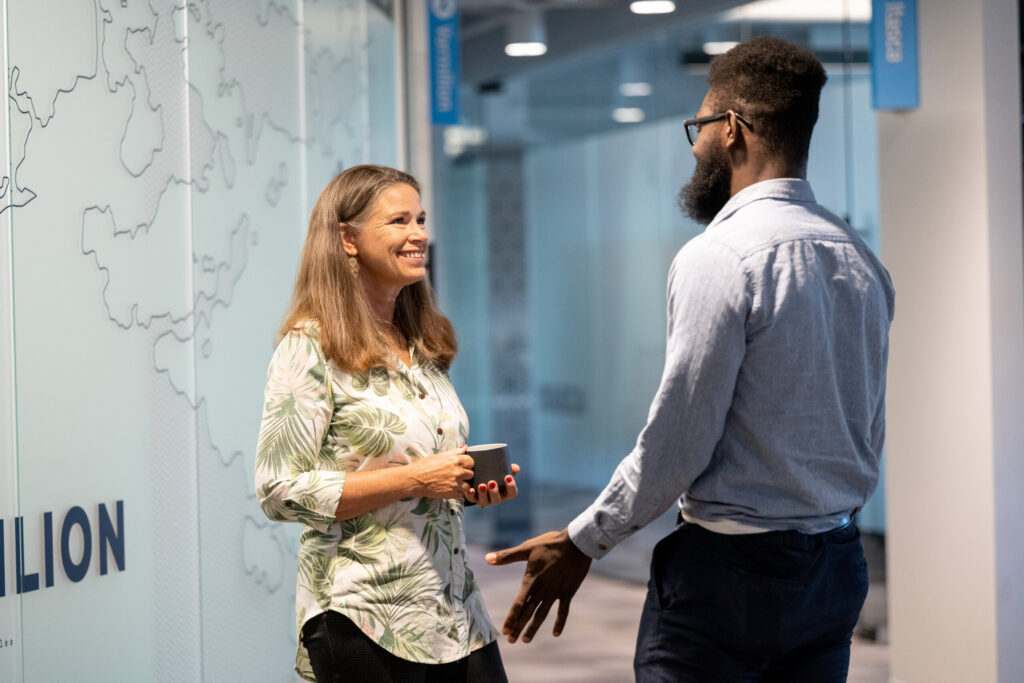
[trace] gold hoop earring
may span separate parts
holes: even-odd
[[[350,256],[348,259],[348,265],[353,275],[354,276],[358,276],[360,267],[357,258],[354,256]]]

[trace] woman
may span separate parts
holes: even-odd
[[[446,374],[457,347],[451,323],[436,310],[424,279],[427,238],[417,182],[408,173],[364,164],[339,173],[323,190],[313,210],[291,305],[280,331],[281,338],[270,365],[256,463],[256,488],[261,507],[271,520],[302,522],[296,602],[299,645],[295,670],[308,681],[506,681],[494,630],[466,559],[462,517],[464,500],[488,506],[516,496],[516,480],[507,476],[504,498],[495,481],[471,490],[473,459],[466,455],[467,417]]]

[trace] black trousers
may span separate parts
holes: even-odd
[[[852,631],[867,593],[868,577],[859,531],[853,523],[842,528],[813,536],[791,531],[743,535],[716,534],[694,524],[684,524],[660,541],[654,550],[649,587],[638,635],[634,666],[637,683],[745,683],[749,682],[840,683],[847,679]]]
[[[445,664],[422,664],[402,659],[382,648],[360,630],[350,619],[336,612],[328,611],[309,620],[302,628],[302,640],[309,654],[310,663],[318,683],[508,683],[497,644],[493,642],[457,661]]]

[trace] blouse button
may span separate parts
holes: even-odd
[[[439,435],[443,435],[443,430],[442,428],[438,428],[437,430],[437,434]]]
[[[423,400],[426,396],[426,394],[424,393],[420,393],[419,395],[419,399]]]
[[[459,548],[454,548],[453,552],[454,554],[458,554],[459,552]]]

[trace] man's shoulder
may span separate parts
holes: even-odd
[[[702,263],[725,265],[740,265],[744,255],[734,240],[724,239],[725,235],[717,234],[707,230],[692,238],[679,249],[673,261],[673,269],[689,264]]]
[[[740,207],[714,225],[707,232],[744,259],[786,243],[810,239],[829,242],[853,243],[858,244],[862,242],[853,229],[843,220],[815,201],[799,201],[774,197],[766,197]]]
[[[745,290],[749,275],[744,264],[744,255],[736,248],[709,231],[705,231],[690,240],[678,251],[669,270],[668,283],[669,292],[690,291],[700,291],[706,295],[710,292],[741,292]]]

